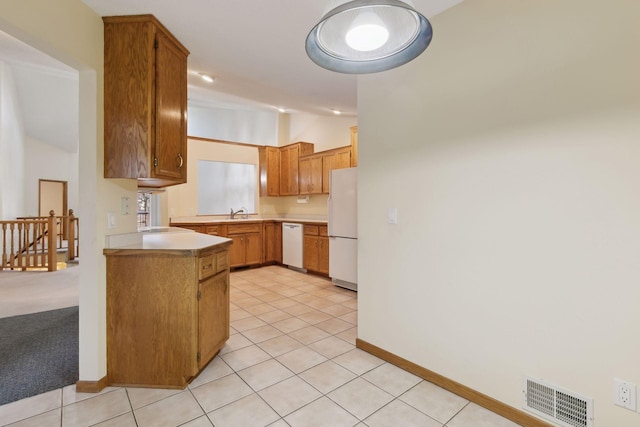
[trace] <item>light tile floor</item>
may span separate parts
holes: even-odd
[[[334,286],[329,280],[276,266],[239,271],[231,273],[231,337],[220,353],[185,390],[176,390],[108,387],[99,394],[76,393],[74,385],[8,404],[0,407],[0,425],[45,427],[52,426],[130,426],[249,427],[362,426],[377,427],[393,426],[454,427],[516,427],[514,423],[356,348],[357,324],[357,294]]]

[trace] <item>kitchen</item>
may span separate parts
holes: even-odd
[[[428,56],[405,69],[361,81],[358,125],[366,148],[361,155],[361,205],[368,214],[360,223],[367,238],[361,258],[369,291],[360,293],[362,337],[516,407],[521,407],[520,376],[529,371],[595,397],[600,425],[636,425],[638,414],[611,404],[612,377],[619,375],[637,381],[637,274],[631,254],[637,253],[637,198],[631,184],[639,178],[635,161],[637,126],[636,71],[637,5],[627,2],[606,9],[596,2],[533,2],[519,4],[501,2],[466,2],[433,21],[438,25],[438,42]],[[71,7],[68,13],[95,30],[90,38],[77,28],[62,33],[63,23],[40,18],[20,6],[20,2],[4,2],[2,17],[46,46],[52,46],[72,55],[80,62],[100,69],[101,24],[84,9]],[[100,355],[101,311],[104,267],[96,261],[84,279],[98,288],[83,289],[83,300],[97,309],[86,311],[83,341],[85,378],[101,378]],[[83,200],[95,209],[96,224],[86,224],[88,236],[104,237],[106,211],[119,208],[121,193],[135,194],[135,185],[102,179],[102,172],[88,169],[80,174],[83,182],[94,186],[83,192]],[[96,164],[96,129],[84,129],[92,151],[81,151],[81,165]],[[386,226],[386,212],[394,206],[399,209],[398,226]],[[44,16],[57,16],[54,7],[39,1]],[[86,251],[102,254],[87,240]],[[87,111],[100,109],[90,99]],[[90,47],[76,46],[76,40],[85,40]],[[44,37],[41,28],[52,30]],[[481,244],[492,243],[490,251]]]

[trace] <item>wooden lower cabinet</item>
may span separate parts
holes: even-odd
[[[327,226],[323,225],[304,225],[303,246],[303,267],[308,270],[328,275],[329,271],[329,241],[327,231]]]
[[[275,221],[265,221],[263,224],[263,263],[282,263],[282,223]]]
[[[227,228],[227,237],[234,241],[230,249],[230,267],[233,267],[262,264],[262,232],[260,223],[244,223],[242,224],[230,224]]]
[[[217,353],[229,337],[229,264],[228,251],[229,243],[225,243],[222,248],[214,247],[198,250],[105,250],[107,265],[107,375],[109,384],[138,387],[184,388]]]
[[[198,367],[200,371],[216,354],[222,347],[229,337],[230,314],[228,309],[226,310],[220,309],[220,307],[229,307],[230,302],[229,295],[229,285],[228,274],[218,274],[199,282],[199,333],[198,337],[199,347],[199,362]]]

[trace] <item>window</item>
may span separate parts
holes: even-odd
[[[248,213],[255,213],[255,202],[257,183],[256,164],[234,163],[198,160],[198,215],[228,214],[231,208],[235,211],[244,207]]]
[[[137,228],[148,227],[150,224],[150,201],[151,193],[143,192],[137,192]]]

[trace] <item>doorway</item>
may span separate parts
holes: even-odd
[[[53,210],[56,216],[63,216],[67,215],[68,211],[67,201],[68,197],[67,190],[67,181],[63,181],[39,179],[39,200],[38,204],[40,217],[48,217],[51,210]],[[58,235],[62,235],[63,239],[67,239],[66,221],[60,221],[59,226]]]

